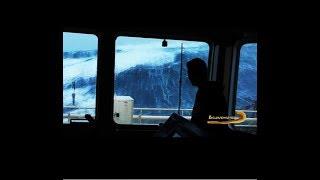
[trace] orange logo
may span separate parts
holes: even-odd
[[[236,124],[244,122],[246,119],[246,114],[244,112],[240,111],[236,111],[236,114],[240,116],[239,117],[225,116],[213,116],[209,115],[209,121],[208,119],[207,124]]]

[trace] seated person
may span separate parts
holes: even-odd
[[[229,133],[230,129],[229,129],[228,125],[210,125],[210,128],[207,122],[209,118],[209,115],[214,116],[228,116],[228,111],[227,104],[223,94],[223,90],[222,86],[218,82],[208,81],[207,68],[206,64],[202,59],[197,58],[190,60],[187,64],[188,72],[188,76],[190,81],[193,86],[197,86],[198,90],[196,95],[194,107],[193,108],[191,122],[197,125],[201,128],[212,131],[219,134],[223,133]]]
[[[233,136],[243,136],[243,133],[234,131],[229,128],[228,125],[216,124],[218,125],[208,125],[207,122],[209,119],[209,115],[214,116],[228,116],[228,109],[227,104],[225,98],[223,94],[223,90],[222,86],[217,82],[212,82],[208,81],[207,74],[207,68],[206,64],[202,59],[197,58],[190,60],[187,64],[188,72],[188,76],[190,81],[193,86],[197,86],[198,88],[194,105],[192,112],[191,123],[184,118],[174,113],[170,117],[163,125],[160,125],[160,133],[156,134],[156,137],[173,137],[174,134],[178,134],[182,137],[210,137]]]

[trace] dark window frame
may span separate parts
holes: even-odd
[[[207,44],[209,48],[208,61],[208,78],[210,74],[210,73],[213,69],[213,67],[210,67],[214,65],[213,60],[214,62],[214,54],[213,49],[216,45],[212,42],[207,40],[208,39],[196,38],[184,38],[184,36],[179,36],[165,35],[161,36],[150,33],[136,32],[119,32],[114,35],[113,41],[114,45],[113,60],[113,83],[115,80],[115,75],[114,77],[115,69],[115,60],[116,42],[117,38],[121,36],[137,38],[149,38],[162,39],[186,41],[194,41],[203,42]],[[112,117],[112,123],[117,129],[132,130],[130,129],[144,130],[148,131],[149,130],[158,130],[159,126],[160,125],[153,124],[155,125],[145,124],[138,125],[136,124],[120,124],[116,123],[114,119]],[[113,91],[112,97],[113,99],[114,93],[114,82],[112,85],[112,93]],[[114,106],[114,101],[112,101],[112,111],[110,112],[113,112]]]
[[[77,29],[71,28],[66,28],[62,30],[61,34],[62,38],[61,39],[62,45],[61,47],[63,47],[63,33],[73,33],[90,35],[94,35],[97,39],[97,58],[96,81],[96,88],[95,107],[95,118],[96,120],[98,116],[99,117],[97,109],[98,105],[98,98],[99,70],[100,52],[101,54],[100,47],[100,36],[96,31],[89,29],[83,29],[75,28]],[[58,121],[59,121],[58,125],[63,128],[72,125],[71,123],[69,124],[64,124],[63,121],[63,107],[64,109],[63,102],[63,74],[64,76],[63,70],[63,48],[61,48],[60,52],[61,52],[60,60],[61,58],[62,60],[58,62],[59,69],[61,69],[61,77],[59,77],[60,81],[59,82],[59,87],[61,90],[61,92],[59,92],[61,98],[59,100],[59,116]],[[89,124],[89,122],[81,122],[82,126],[88,126]]]
[[[248,38],[250,39],[245,39],[235,42],[234,48],[236,48],[236,54],[232,55],[235,56],[235,69],[231,69],[232,72],[230,73],[234,73],[234,77],[230,76],[231,79],[229,80],[230,84],[233,83],[233,88],[230,87],[229,93],[230,93],[229,97],[231,97],[228,102],[228,106],[230,107],[230,100],[231,102],[231,110],[228,111],[232,113],[229,115],[235,115],[236,106],[236,102],[238,86],[238,76],[239,72],[240,58],[241,48],[246,44],[250,44],[254,43],[257,44],[257,86],[256,84],[257,90],[257,131],[258,133],[259,124],[260,120],[259,115],[260,91],[260,81],[259,79],[261,78],[259,74],[260,73],[259,69],[259,45],[260,47],[258,40],[254,38]],[[234,128],[234,126],[230,124],[231,128]],[[232,79],[233,77],[233,81],[232,83]]]
[[[255,41],[241,41],[237,46],[236,62],[235,67],[236,67],[235,70],[234,83],[233,94],[232,111],[233,113],[236,109],[236,101],[238,86],[238,76],[239,72],[240,58],[241,48],[244,46],[242,45],[256,43],[257,45],[257,50],[258,48],[258,43]],[[258,102],[258,70],[259,70],[258,65],[258,50],[257,53],[257,104]]]

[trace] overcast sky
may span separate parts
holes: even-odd
[[[96,36],[92,34],[74,33],[63,32],[63,51],[66,52],[70,51],[87,50],[96,50],[98,45],[98,40]]]

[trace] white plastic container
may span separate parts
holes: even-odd
[[[116,123],[121,124],[130,124],[132,123],[133,115],[133,111],[134,99],[129,96],[114,96],[114,109],[113,111],[114,115],[114,119]]]

